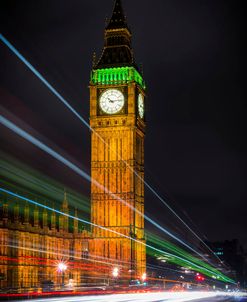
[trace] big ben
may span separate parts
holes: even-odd
[[[105,29],[104,46],[101,56],[94,64],[90,82],[90,124],[92,129],[91,142],[91,175],[92,179],[91,190],[91,220],[93,224],[92,233],[92,239],[90,245],[90,253],[94,259],[109,263],[113,266],[118,265],[122,278],[134,279],[139,278],[146,272],[146,256],[144,226],[144,148],[145,126],[145,84],[142,76],[135,62],[131,42],[131,33],[127,24],[120,0],[115,0],[112,16]]]

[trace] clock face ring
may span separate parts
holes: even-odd
[[[138,99],[138,111],[139,115],[143,120],[144,114],[144,109],[145,111],[144,106],[144,99],[142,94],[140,93],[139,92]]]
[[[124,105],[125,100],[124,97],[123,93],[120,90],[116,89],[108,89],[102,93],[99,99],[99,104],[100,108],[104,113],[109,114],[115,114],[121,111]]]

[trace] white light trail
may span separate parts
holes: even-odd
[[[243,293],[239,293],[233,294],[235,293],[215,292],[156,292],[154,293],[134,293],[136,294],[130,293],[123,294],[101,295],[97,295],[81,296],[79,295],[75,297],[74,296],[62,298],[63,297],[55,298],[37,299],[33,299],[33,301],[40,302],[90,302],[95,301],[100,302],[104,302],[108,301],[113,302],[170,302],[181,302],[192,301],[200,299],[205,302],[212,298],[218,297],[223,299],[225,297],[242,297],[247,295]],[[26,302],[29,302],[29,300],[22,300]]]
[[[105,141],[95,130],[91,128],[88,122],[78,113],[60,93],[41,75],[21,54],[1,33],[0,36],[0,40],[22,61],[48,88],[82,123],[91,131],[95,133],[103,142],[105,145],[109,146]],[[123,160],[119,154],[117,154],[120,158],[125,164],[144,184],[167,208],[171,211],[188,230],[213,254],[221,263],[221,259],[211,250],[209,246],[207,246],[203,239],[200,238],[189,226],[172,208],[143,178],[124,160]],[[210,263],[209,260],[200,254],[200,255],[205,261]],[[195,253],[199,255],[198,252]]]
[[[0,192],[3,192],[23,200],[35,205],[39,206],[59,214],[61,214],[67,217],[72,219],[77,220],[86,224],[94,226],[104,230],[106,230],[113,233],[118,235],[124,238],[126,238],[140,244],[150,248],[151,249],[162,254],[167,254],[167,253],[146,243],[143,242],[131,237],[118,232],[96,224],[90,222],[77,217],[71,215],[52,208],[48,206],[44,205],[41,204],[35,201],[10,191],[0,187]],[[216,273],[202,266],[200,266],[188,260],[184,259],[186,262],[201,270],[207,271],[207,272],[211,274],[215,274]],[[224,276],[221,275],[221,278],[230,283],[236,284],[234,282]]]
[[[86,179],[87,181],[91,182],[104,191],[104,190],[109,194],[115,199],[123,203],[137,213],[143,217],[152,224],[178,242],[201,257],[207,262],[209,260],[205,258],[203,254],[200,253],[182,240],[174,235],[170,232],[161,226],[146,215],[141,212],[124,200],[117,196],[95,180],[91,178],[88,174],[57,152],[19,127],[4,117],[4,116],[0,115],[0,123],[6,127],[34,145],[43,151],[47,153],[57,160],[59,161],[79,175]],[[108,227],[104,229],[109,231]]]

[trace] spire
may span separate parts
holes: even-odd
[[[74,224],[74,233],[77,234],[78,232],[78,218],[77,220],[78,216],[78,212],[76,208],[75,210],[74,217],[75,215]]]
[[[27,201],[26,202],[24,209],[24,224],[27,225],[29,224],[29,205]]]
[[[54,210],[55,209],[54,202],[53,204],[53,210],[51,216],[51,229],[54,230],[56,229],[56,214]]]
[[[8,220],[8,205],[7,201],[5,202],[4,202],[2,207],[4,208],[2,210],[3,214],[3,222],[6,224]]]
[[[106,30],[112,29],[127,28],[128,28],[125,15],[124,14],[121,2],[121,0],[116,0],[115,3],[113,11],[112,16],[106,28]]]
[[[61,212],[65,214],[60,214],[59,221],[59,230],[63,231],[68,232],[68,228],[69,220],[67,215],[65,215],[69,213],[69,211],[67,197],[67,193],[65,188],[64,191],[64,197],[61,209]]]
[[[93,69],[96,65],[97,57],[96,56],[96,52],[94,52],[93,55],[92,63]]]
[[[42,214],[43,222],[43,228],[46,228],[47,226],[47,221],[48,215],[47,210],[45,207]]]
[[[37,204],[35,205],[34,214],[34,227],[38,227],[39,225],[39,210]]]
[[[67,193],[65,187],[64,189],[64,197],[62,205],[62,209],[64,210],[68,208]]]
[[[120,0],[116,0],[115,3],[111,19],[105,29],[104,48],[100,57],[98,61],[93,68],[96,69],[120,67],[124,67],[126,66],[130,67],[135,65],[134,60],[133,53],[131,45],[131,33],[127,25],[126,18],[123,11],[122,5]]]
[[[14,206],[14,220],[15,222],[19,222],[19,205],[17,202]]]

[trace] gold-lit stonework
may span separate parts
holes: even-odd
[[[77,213],[70,210],[67,198],[65,194],[60,213],[24,204],[22,199],[18,200],[7,196],[8,201],[0,195],[0,290],[11,288],[12,291],[21,292],[59,289],[71,286],[79,288],[87,283],[102,284],[110,283],[112,278],[117,278],[126,282],[132,279],[139,279],[146,274],[146,255],[144,225],[144,148],[145,126],[145,83],[139,70],[135,63],[131,46],[131,34],[126,22],[120,0],[116,0],[112,17],[105,30],[105,43],[103,51],[98,61],[94,63],[90,81],[90,124],[93,129],[91,139],[91,221],[93,225],[91,232],[81,229],[82,225],[77,219]],[[63,271],[59,268],[61,263],[67,265],[67,269]],[[74,215],[76,219],[68,218],[67,214]]]
[[[58,215],[54,212],[36,207],[32,207],[28,204],[25,205],[16,203],[14,206],[12,201],[7,202],[2,199],[0,201],[1,208],[0,229],[0,289],[9,289],[12,293],[15,289],[19,292],[47,290],[55,290],[69,284],[69,280],[73,280],[73,285],[78,286],[86,280],[88,273],[82,263],[86,264],[88,256],[88,241],[90,234],[86,231],[81,231],[78,227],[78,220],[73,220],[63,215]],[[61,209],[61,213],[69,213],[68,201],[65,193]],[[59,263],[66,263],[68,268],[65,272],[59,272]],[[73,210],[73,215],[77,216],[77,212]]]
[[[145,130],[144,113],[140,116],[138,109],[138,97],[145,97],[145,92],[141,81],[128,80],[128,66],[137,72],[133,57],[133,52],[131,48],[131,35],[126,23],[122,10],[120,1],[116,1],[112,17],[105,31],[105,46],[99,61],[95,65],[91,74],[95,75],[99,69],[102,75],[97,81],[92,77],[90,85],[90,124],[93,130],[91,140],[91,175],[93,180],[97,182],[99,186],[92,181],[91,190],[91,222],[105,228],[92,227],[92,239],[90,243],[90,253],[93,258],[110,262],[114,265],[119,265],[121,278],[140,278],[146,271],[146,257],[144,227],[144,185],[142,180],[144,176],[144,142]],[[119,112],[114,114],[103,111],[100,106],[101,96],[108,90],[119,90],[124,96],[124,105]],[[135,239],[131,240],[111,231],[119,233]],[[116,102],[110,96],[108,102]],[[126,75],[122,73],[126,68]],[[144,244],[137,243],[136,240]]]

